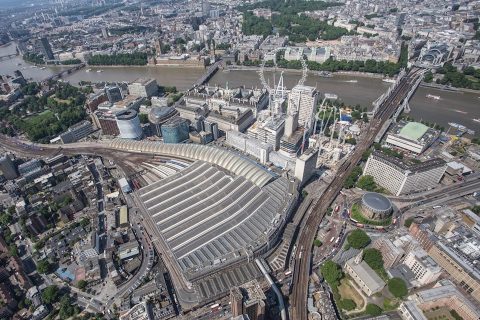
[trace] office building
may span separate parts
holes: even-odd
[[[444,308],[448,310],[454,310],[463,320],[476,320],[480,319],[480,309],[468,299],[465,295],[461,293],[451,281],[447,280],[441,280],[432,288],[420,291],[409,297],[409,300],[413,301],[423,312],[434,310],[440,308]]]
[[[428,148],[435,140],[438,137],[439,131],[432,129],[421,123],[415,122],[408,122],[400,121],[393,130],[393,132],[388,134],[386,140],[387,145],[399,148],[416,154],[420,154]]]
[[[130,95],[138,97],[145,97],[149,98],[152,96],[157,94],[158,90],[158,86],[156,81],[157,80],[153,79],[140,78],[128,85],[128,90]]]
[[[15,165],[12,160],[11,160],[9,155],[5,155],[1,157],[0,158],[0,171],[3,176],[8,180],[12,180],[18,177],[18,174]]]
[[[120,133],[118,125],[116,119],[115,115],[112,111],[108,110],[97,110],[94,114],[93,118],[95,125],[99,128],[101,128],[102,132],[103,135],[114,136],[118,136]]]
[[[150,124],[150,130],[152,134],[158,136],[162,136],[161,130],[161,126],[171,118],[177,116],[178,112],[173,107],[169,107],[153,107],[150,111],[148,115],[148,119]]]
[[[122,100],[123,98],[121,90],[118,86],[111,86],[105,88],[105,92],[107,96],[109,102],[114,103]]]
[[[43,37],[44,38],[37,39],[35,42],[35,51],[42,54],[45,60],[55,60],[52,49],[49,42],[47,38]]]
[[[406,163],[399,159],[388,156],[380,152],[374,152],[368,159],[362,175],[371,175],[377,184],[386,189],[394,195],[398,196],[402,194],[408,194],[429,189],[435,187],[440,181],[446,169],[446,162],[440,158],[431,159],[421,163]]]
[[[452,279],[466,292],[472,296],[477,302],[480,302],[480,273],[475,265],[449,244],[447,244],[437,240],[431,248],[427,251],[429,255],[439,266],[443,268],[450,277]]]
[[[263,320],[265,317],[265,303],[266,297],[261,288],[259,284],[255,279],[249,282],[244,284],[239,287],[235,287],[230,290],[230,298],[232,314],[232,317],[236,317],[242,315],[247,315],[250,320]]]
[[[381,291],[385,287],[385,283],[369,265],[366,262],[362,260],[363,252],[362,250],[357,256],[352,258],[346,262],[344,268],[345,272],[351,276],[355,282],[367,296],[371,296],[376,293]]]
[[[303,184],[307,182],[314,173],[316,169],[316,165],[318,156],[318,149],[311,148],[306,150],[303,154],[296,159],[295,166],[295,177]]]
[[[120,138],[129,139],[141,139],[143,135],[143,132],[138,115],[136,111],[132,109],[126,109],[115,114],[115,116],[119,131],[120,135]]]
[[[385,269],[388,269],[395,265],[399,263],[403,256],[404,256],[405,252],[402,248],[396,245],[389,239],[385,237],[378,237],[372,242],[372,247],[380,251],[382,254]]]
[[[226,131],[226,140],[225,142],[229,145],[258,159],[262,164],[266,164],[269,160],[268,156],[272,149],[271,145],[252,138],[245,134],[235,131]]]
[[[189,139],[189,125],[188,120],[179,117],[175,117],[170,119],[165,123],[161,127],[161,131],[164,143],[180,143],[185,141]]]
[[[59,135],[59,137],[60,141],[64,144],[75,142],[80,140],[86,137],[91,134],[94,130],[92,123],[86,120],[85,120],[70,127],[69,127],[67,131]]]
[[[42,165],[40,160],[36,159],[32,159],[32,160],[26,162],[19,165],[18,168],[19,173],[23,176],[40,170]]]
[[[278,150],[280,146],[280,140],[284,133],[285,123],[285,119],[282,117],[275,117],[271,116],[263,121],[258,121],[254,123],[251,127],[247,129],[247,134],[251,137],[256,139],[260,141],[271,145],[274,150]]]
[[[88,96],[85,106],[91,111],[89,112],[93,112],[97,110],[99,105],[109,100],[108,99],[107,95],[103,92],[101,92],[96,94],[93,93]]]
[[[202,127],[203,131],[207,132],[212,134],[212,138],[213,140],[217,140],[219,136],[219,132],[218,125],[217,123],[213,123],[209,121],[205,120],[204,119]]]
[[[252,109],[241,109],[237,108],[233,109],[229,109],[228,106],[220,109],[210,111],[206,117],[207,120],[212,123],[217,123],[218,129],[224,132],[231,130],[243,132],[251,125],[255,122],[255,118]]]
[[[288,97],[288,110],[294,110],[298,112],[298,124],[302,126],[307,127],[311,130],[314,119],[314,112],[315,112],[318,100],[318,93],[316,88],[308,86],[301,85],[297,85],[293,87]]]
[[[403,263],[414,273],[417,284],[417,286],[422,286],[433,282],[437,280],[441,274],[442,270],[436,262],[429,256],[425,250],[421,249],[417,249],[408,253]]]

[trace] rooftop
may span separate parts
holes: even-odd
[[[400,129],[399,134],[401,136],[407,139],[415,141],[421,140],[419,139],[424,136],[427,131],[428,131],[429,127],[421,123],[415,122],[408,122],[404,127]]]

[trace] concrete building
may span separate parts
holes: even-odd
[[[260,141],[272,145],[273,149],[278,150],[280,146],[280,140],[283,135],[285,126],[285,121],[283,117],[275,117],[271,116],[273,117],[269,117],[263,121],[258,121],[254,123],[251,127],[247,129],[247,134],[251,137],[256,139]]]
[[[42,165],[40,160],[36,159],[32,159],[19,165],[18,168],[20,175],[24,176],[33,172],[39,171],[40,170]]]
[[[110,86],[105,88],[105,92],[108,98],[108,101],[112,103],[115,103],[122,100],[123,98],[121,90],[118,86]]]
[[[408,164],[399,159],[388,156],[380,152],[374,152],[368,159],[362,175],[371,175],[377,184],[386,189],[397,196],[425,190],[435,187],[440,181],[446,169],[446,162],[440,158],[433,159],[420,163],[412,163]]]
[[[318,149],[314,149],[310,148],[305,151],[301,156],[296,159],[295,166],[295,176],[302,184],[306,183],[315,172],[318,155]]]
[[[439,281],[433,288],[420,291],[409,297],[422,311],[429,311],[436,308],[446,308],[449,310],[455,310],[462,319],[467,320],[476,320],[480,319],[480,309],[475,305],[464,295],[457,289],[453,283],[448,280]]]
[[[318,100],[318,93],[316,88],[308,86],[301,85],[297,85],[293,87],[288,97],[288,110],[296,110],[298,113],[298,124],[305,127],[312,129],[312,124],[314,120],[314,112],[315,112]]]
[[[118,136],[120,133],[118,125],[116,119],[115,115],[112,111],[108,110],[98,110],[94,112],[93,118],[95,125],[99,128],[101,128],[102,132],[103,135],[112,136]]]
[[[387,135],[386,142],[387,145],[399,148],[416,154],[420,154],[426,150],[435,140],[438,136],[439,132],[426,126],[424,124],[416,122],[399,122],[392,132]]]
[[[35,51],[43,55],[44,59],[47,60],[54,60],[55,58],[50,44],[47,38],[43,37],[44,38],[36,39],[34,47]]]
[[[401,303],[398,309],[400,315],[403,320],[427,320],[422,311],[416,304],[415,302],[411,301],[406,301]]]
[[[75,142],[80,140],[86,137],[91,134],[94,130],[92,123],[86,120],[83,121],[78,123],[68,128],[68,130],[58,136],[59,140],[64,144]]]
[[[399,263],[405,253],[401,247],[397,246],[389,239],[385,237],[380,237],[373,240],[372,247],[380,251],[382,254],[385,269],[388,269],[395,265]]]
[[[150,124],[150,128],[151,134],[158,136],[162,136],[161,130],[161,126],[173,117],[179,114],[173,107],[153,107],[150,111],[148,115],[148,119]]]
[[[265,317],[265,303],[266,297],[261,288],[259,284],[256,280],[253,280],[247,283],[246,283],[239,287],[232,288],[230,291],[230,298],[232,314],[232,317],[236,317],[242,315],[247,315],[250,320],[263,320]]]
[[[233,131],[226,131],[226,140],[225,142],[229,145],[257,158],[262,164],[266,164],[269,160],[268,158],[269,154],[272,149],[271,145],[252,138],[245,134],[239,132]]]
[[[11,160],[9,155],[5,155],[1,157],[0,158],[0,173],[8,180],[12,180],[18,177],[17,169],[16,168],[12,160]]]
[[[385,283],[376,273],[366,262],[362,260],[363,250],[360,254],[352,258],[346,262],[344,268],[345,272],[351,276],[355,282],[367,296],[371,296],[376,293],[381,291],[385,287]]]
[[[155,79],[150,79],[140,78],[128,85],[128,88],[129,94],[138,97],[145,97],[149,98],[154,95],[158,94],[158,87],[157,83]]]
[[[136,111],[132,109],[126,109],[115,114],[115,116],[120,135],[121,138],[126,139],[132,139],[137,140],[142,138],[143,132],[138,115]]]
[[[428,255],[426,251],[422,249],[418,249],[407,254],[404,263],[414,274],[419,286],[422,286],[433,282],[437,280],[441,274],[442,270],[436,262]]]
[[[189,139],[189,125],[188,120],[179,117],[175,117],[170,119],[161,126],[161,131],[164,143],[180,143],[185,141]]]

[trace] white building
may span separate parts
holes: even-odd
[[[298,113],[298,124],[305,127],[312,128],[312,124],[314,120],[314,112],[315,112],[318,100],[318,92],[315,87],[300,85],[295,85],[289,94],[288,101],[288,110],[296,110]]]
[[[273,149],[278,150],[280,146],[280,140],[284,133],[285,125],[285,121],[284,117],[275,117],[271,116],[263,121],[256,121],[251,127],[247,129],[247,134],[251,137],[256,139],[260,141],[272,145]]]
[[[237,131],[226,131],[226,143],[231,146],[257,158],[262,164],[266,164],[269,160],[269,154],[272,149],[271,145],[257,140]]]
[[[440,266],[422,249],[418,249],[408,253],[403,263],[413,272],[418,283],[418,286],[422,286],[433,282],[437,280],[441,274],[442,270]]]
[[[426,161],[422,163],[414,164],[416,163],[408,164],[398,159],[390,157],[380,152],[374,152],[368,159],[362,175],[371,175],[377,184],[386,189],[396,196],[429,189],[435,187],[440,181],[446,169],[446,162],[439,158]]]
[[[115,117],[117,125],[120,133],[120,137],[124,139],[140,139],[143,135],[143,131],[141,127],[140,122],[138,115],[136,111],[132,109],[127,109],[116,113]]]
[[[154,79],[150,79],[140,78],[128,85],[128,90],[130,95],[140,97],[150,97],[157,94],[158,90],[158,86],[156,80]]]
[[[405,124],[401,122],[394,130],[394,132],[388,134],[386,140],[386,144],[392,146],[400,148],[404,150],[412,152],[417,154],[421,154],[424,151],[431,145],[438,135],[437,131],[430,128],[423,124],[415,122],[409,122]]]
[[[318,155],[318,149],[313,149],[309,148],[301,156],[296,159],[295,168],[295,176],[302,184],[308,181],[315,171]]]
[[[362,260],[363,251],[358,255],[348,260],[345,264],[344,270],[352,277],[355,282],[367,296],[371,296],[376,293],[381,291],[385,287],[385,283],[376,273],[366,262]]]
[[[422,311],[416,304],[415,302],[411,301],[406,301],[401,303],[398,310],[402,319],[405,320],[427,320]]]

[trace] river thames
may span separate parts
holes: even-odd
[[[411,111],[410,115],[417,120],[423,120],[447,127],[449,122],[455,122],[474,130],[478,134],[480,130],[480,124],[472,119],[480,119],[480,93],[470,93],[458,91],[444,91],[436,89],[420,87],[410,102]],[[132,81],[140,77],[155,78],[160,85],[167,86],[175,86],[180,90],[187,90],[205,70],[198,68],[191,68],[167,66],[126,66],[124,67],[88,67],[65,77],[64,80],[76,85],[80,81],[103,82],[101,81],[113,82]],[[386,91],[391,84],[376,78],[335,74],[333,78],[325,78],[309,74],[305,84],[316,87],[321,93],[334,93],[345,103],[351,105],[359,104],[370,108],[373,101]],[[210,85],[227,86],[231,88],[242,86],[249,88],[261,88],[258,72],[245,70],[225,71],[220,70],[209,82]],[[35,67],[25,62],[19,56],[8,60],[0,61],[0,74],[11,74],[15,70],[20,70],[26,78],[41,80],[59,71],[65,67],[49,66],[43,69]],[[284,76],[284,84],[290,90],[300,79],[300,73],[285,71]],[[0,56],[16,52],[14,44],[0,49]],[[270,72],[266,72],[265,77],[273,87],[274,75]],[[439,100],[427,98],[427,94],[439,96]],[[277,81],[280,73],[275,74]]]

